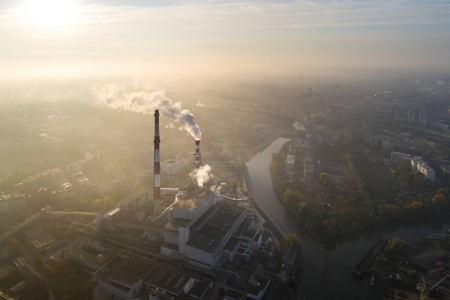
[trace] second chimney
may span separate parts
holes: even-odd
[[[194,156],[195,156],[195,167],[198,169],[200,166],[201,161],[200,148],[200,142],[198,139],[196,142],[195,140],[196,146],[196,148]]]

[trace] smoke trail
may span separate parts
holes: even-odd
[[[294,130],[303,130],[305,129],[304,125],[298,122],[298,121],[295,121],[294,125],[293,123],[293,127],[296,129]]]
[[[183,199],[178,202],[178,206],[190,210],[194,209],[201,201],[198,199]]]
[[[107,84],[102,87],[93,89],[97,97],[96,103],[100,105],[105,105],[111,108],[147,114],[153,113],[155,109],[158,109],[166,116],[180,124],[180,128],[185,129],[195,140],[201,140],[201,132],[199,127],[195,121],[195,116],[188,110],[182,109],[181,102],[174,102],[165,96],[165,92],[163,91],[141,86],[128,87],[111,84]]]
[[[213,178],[213,176],[211,172],[211,166],[207,164],[197,169],[194,169],[189,175],[192,179],[196,181],[199,187],[203,187],[204,183],[208,182],[209,180]]]

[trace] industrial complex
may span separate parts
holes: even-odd
[[[49,257],[62,256],[80,264],[95,284],[99,299],[111,297],[118,299],[132,299],[143,296],[150,299],[212,299],[222,285],[214,286],[214,282],[221,278],[226,282],[236,282],[228,288],[226,299],[240,299],[245,296],[250,299],[261,299],[269,285],[270,281],[268,277],[260,282],[243,274],[237,265],[250,261],[260,250],[272,261],[276,252],[280,250],[276,238],[262,227],[264,220],[257,212],[251,197],[246,197],[239,191],[236,198],[235,190],[230,193],[226,182],[219,182],[203,178],[200,184],[197,177],[211,169],[203,169],[200,148],[200,140],[196,140],[191,177],[186,178],[186,182],[183,186],[166,188],[161,187],[160,139],[159,130],[159,111],[155,109],[154,160],[153,186],[146,185],[123,198],[111,209],[97,213],[88,212],[56,211],[49,207],[45,208],[28,220],[24,227],[42,218],[61,224],[75,221],[83,238],[58,241],[40,229],[27,233],[40,245],[38,251]],[[166,162],[166,168],[170,168],[177,164]],[[150,176],[146,175],[142,177],[149,180]],[[9,235],[16,233],[12,230]]]

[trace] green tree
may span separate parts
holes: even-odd
[[[79,232],[79,230],[78,230],[80,225],[76,222],[72,222],[70,226],[67,233],[69,239],[73,239]]]
[[[113,202],[116,203],[119,201],[119,193],[117,191],[113,191],[111,195]]]
[[[386,256],[393,258],[397,255],[404,255],[407,248],[407,243],[403,240],[397,237],[394,237],[388,241],[388,243],[384,250]]]
[[[237,186],[238,188],[238,183],[236,179],[232,179],[228,185],[229,191],[233,193],[236,192]]]
[[[93,206],[95,211],[99,211],[103,209],[103,203],[102,199],[96,199],[95,201],[94,199]]]
[[[112,200],[111,197],[107,196],[106,195],[103,199],[103,206],[105,210],[107,210],[113,207],[113,205],[114,205]]]
[[[291,233],[287,233],[284,235],[284,239],[287,244],[293,244],[295,247],[300,248],[301,244],[301,242],[299,238],[296,234]]]
[[[283,195],[283,200],[285,204],[288,208],[294,209],[296,208],[298,203],[301,202],[302,198],[302,197],[299,193],[295,191],[290,188],[289,188],[287,189],[286,189]]]
[[[411,177],[407,174],[400,174],[398,178],[398,182],[399,186],[403,189],[408,189],[411,185]]]

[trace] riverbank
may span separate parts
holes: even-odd
[[[265,224],[263,224],[263,227],[267,228],[270,232],[274,234],[282,251],[286,250],[285,247],[284,236],[285,232],[281,229],[268,213],[267,213],[263,207],[262,207],[255,201],[252,187],[247,167],[246,166],[243,170],[245,179],[246,180],[246,184],[249,194],[254,200],[253,202],[257,211],[262,217],[265,221]]]
[[[299,236],[302,242],[301,254],[304,261],[302,272],[296,280],[296,285],[299,293],[309,299],[329,299],[378,300],[383,298],[383,289],[378,285],[371,288],[368,277],[358,282],[351,279],[352,270],[375,243],[379,238],[388,240],[394,237],[398,237],[409,243],[418,243],[428,236],[442,229],[442,224],[439,220],[426,222],[404,223],[397,224],[396,226],[384,227],[355,236],[350,237],[347,241],[339,241],[330,248],[325,248],[323,244],[314,239],[303,227],[293,215],[276,197],[273,188],[269,171],[269,167],[272,154],[278,152],[287,139],[279,138],[269,146],[246,163],[254,201],[270,215],[274,223],[284,232],[294,233]]]

